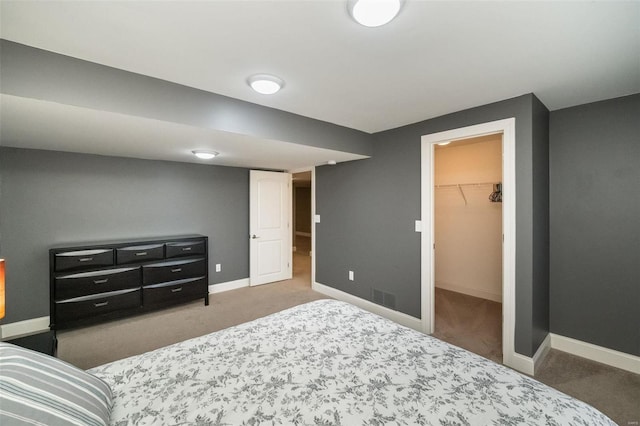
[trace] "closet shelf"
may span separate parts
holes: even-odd
[[[433,186],[436,188],[459,187],[464,186],[477,186],[490,185],[494,185],[499,183],[501,182],[480,182],[478,183],[464,183],[444,184],[437,184]]]
[[[466,183],[444,184],[437,184],[433,186],[436,188],[458,188],[466,206],[468,203],[464,191],[462,187],[465,186],[473,186],[498,185],[502,184],[499,182],[481,182],[477,183]]]

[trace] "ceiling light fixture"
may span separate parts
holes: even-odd
[[[349,12],[355,21],[364,26],[371,27],[378,27],[386,24],[395,18],[399,12],[402,5],[403,0],[348,0],[347,4]]]
[[[272,75],[266,74],[256,74],[249,77],[247,81],[251,88],[257,92],[263,94],[273,94],[279,91],[284,85],[284,81],[278,77]]]
[[[451,143],[449,140],[448,142],[446,142],[438,143],[439,146],[445,146]]]
[[[197,157],[201,159],[205,159],[206,160],[211,159],[219,155],[219,153],[215,151],[205,150],[193,150],[192,153]]]

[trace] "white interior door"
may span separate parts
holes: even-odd
[[[292,278],[292,242],[290,225],[292,208],[291,203],[291,174],[284,173],[250,170],[250,285],[258,285]]]

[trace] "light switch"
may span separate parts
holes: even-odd
[[[316,214],[315,216],[314,214],[314,222],[316,223],[320,223],[320,215]]]
[[[416,220],[415,223],[415,232],[422,232],[422,225],[421,220]]]

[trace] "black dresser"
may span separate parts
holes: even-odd
[[[132,240],[68,247],[58,247],[50,250],[50,304],[51,330],[61,330],[116,319],[202,298],[208,306],[208,237],[199,235],[191,235],[158,239]]]

